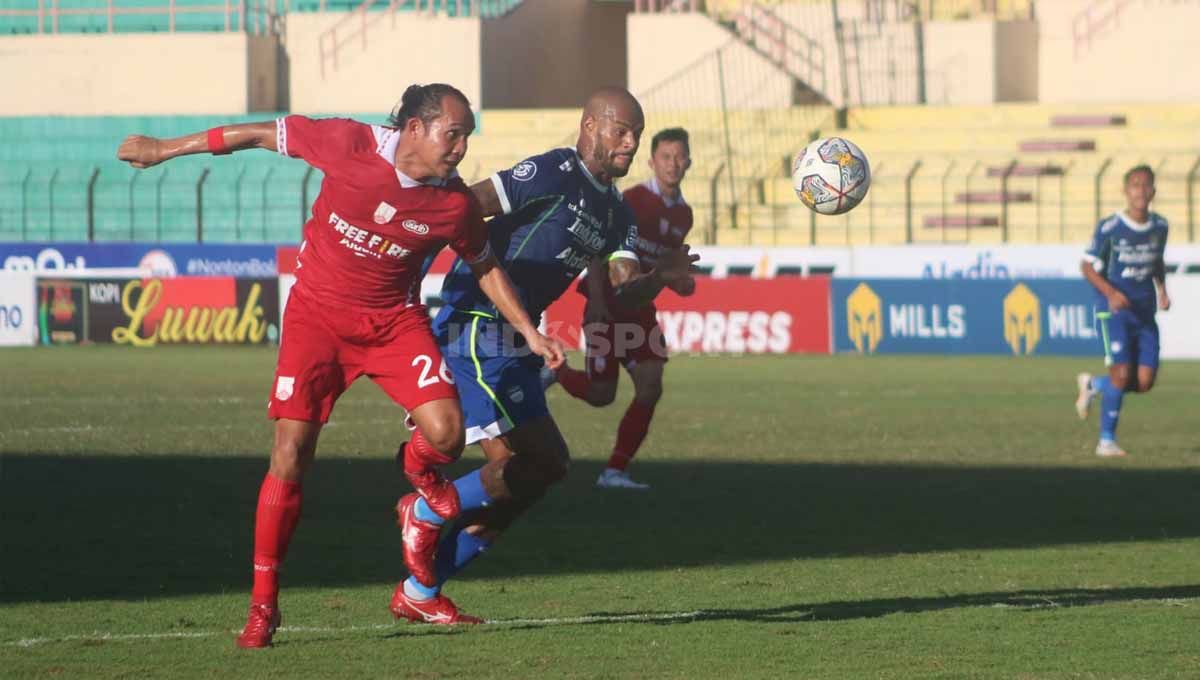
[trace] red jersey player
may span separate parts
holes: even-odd
[[[242,647],[267,647],[280,622],[277,572],[301,513],[301,480],[314,459],[318,436],[336,401],[355,379],[366,374],[407,412],[414,428],[407,458],[423,463],[405,471],[436,511],[453,517],[458,511],[457,493],[433,466],[455,460],[464,447],[463,418],[455,386],[430,331],[427,313],[418,296],[423,261],[428,254],[448,243],[470,267],[497,308],[527,340],[531,350],[557,366],[562,350],[535,329],[489,246],[479,206],[454,169],[465,155],[475,120],[464,95],[447,84],[408,87],[388,126],[375,126],[344,119],[314,120],[293,114],[271,123],[232,125],[174,139],[131,136],[122,143],[117,156],[140,169],[182,155],[207,152],[219,154],[256,147],[303,159],[326,175],[307,222],[285,315],[269,415],[276,423],[270,466],[259,493],[254,544],[254,582],[248,621],[236,644]]]
[[[620,423],[615,444],[608,465],[595,484],[603,488],[649,489],[649,485],[633,481],[625,470],[647,434],[653,413],[662,393],[662,379],[667,352],[662,331],[656,321],[656,310],[653,304],[631,310],[621,309],[611,301],[611,288],[604,282],[605,295],[593,295],[591,282],[580,281],[579,291],[589,297],[583,323],[588,336],[586,371],[568,368],[564,363],[553,377],[572,395],[596,406],[608,406],[615,398],[619,363],[626,367],[634,383],[635,396]],[[680,247],[693,225],[693,212],[681,194],[680,185],[691,163],[688,135],[683,128],[669,128],[658,132],[652,139],[650,165],[654,174],[650,180],[624,191],[623,198],[636,217],[638,228],[637,253],[643,272],[650,271],[663,251]],[[680,295],[692,295],[696,282],[689,277],[667,285]]]

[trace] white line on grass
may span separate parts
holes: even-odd
[[[538,625],[545,626],[593,624],[598,623],[626,623],[700,620],[719,613],[704,609],[681,612],[673,612],[654,614],[601,614],[572,617],[487,620],[483,625],[504,626]],[[203,638],[221,635],[236,635],[239,630],[134,634],[122,634],[106,632],[97,632],[56,637],[29,638],[1,643],[7,647],[31,647],[41,645],[74,642],[115,641],[153,641]],[[397,623],[362,626],[335,627],[331,626],[283,626],[279,628],[279,633],[346,633],[387,630],[402,625]],[[999,609],[1024,610],[1073,605],[1062,605],[1052,602],[1023,604],[996,603],[989,606]],[[1174,607],[1187,606],[1197,602],[1200,598],[1165,598],[1161,599],[1131,600],[1126,602],[1152,602]]]
[[[79,634],[55,637],[28,638],[4,643],[4,646],[27,647],[71,642],[122,641],[132,642],[203,638],[216,636],[238,634],[237,630],[224,631],[200,631],[136,634],[123,634],[99,631],[88,634]],[[707,612],[698,611],[655,614],[599,615],[588,615],[576,617],[529,619],[503,619],[486,621],[484,625],[574,625],[594,623],[608,623],[692,620],[702,616]],[[278,633],[347,633],[384,630],[396,627],[401,624],[391,623],[365,626],[334,627],[330,626],[280,626]]]

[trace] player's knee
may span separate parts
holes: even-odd
[[[1152,390],[1156,380],[1152,377],[1147,379],[1140,379],[1136,388],[1137,393],[1146,393]]]
[[[635,400],[644,405],[652,407],[656,405],[661,398],[663,393],[662,383],[658,382],[636,387]]]
[[[614,402],[616,395],[616,381],[609,382],[594,382],[590,384],[586,400],[590,405],[598,407],[608,406]]]
[[[456,458],[460,456],[465,446],[465,435],[461,416],[457,414],[439,419],[423,427],[421,433],[425,440],[440,453],[449,457]]]
[[[270,472],[273,476],[286,481],[297,481],[302,478],[307,466],[307,461],[311,456],[307,455],[305,444],[298,440],[285,439],[276,441],[271,451]]]

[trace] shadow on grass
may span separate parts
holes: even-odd
[[[917,614],[964,608],[988,607],[1026,610],[1093,606],[1126,602],[1194,599],[1200,597],[1200,585],[1113,588],[1109,589],[1062,589],[977,593],[931,597],[895,598],[803,604],[761,609],[702,609],[690,612],[669,613],[659,612],[594,612],[572,619],[552,622],[532,621],[513,621],[508,628],[533,629],[563,625],[586,625],[639,623],[657,625],[672,625],[705,621],[732,621],[766,623],[791,623],[866,619],[898,614]],[[503,626],[507,621],[493,621]]]
[[[576,463],[570,479],[536,508],[464,576],[471,578],[518,574],[601,573],[831,556],[862,556],[962,549],[1018,548],[1052,545],[1194,537],[1200,535],[1200,471],[1172,470],[917,466],[889,465],[675,463],[639,462],[638,475],[655,485],[651,493],[600,491],[591,486],[600,469],[597,463]],[[0,466],[0,602],[149,597],[248,591],[254,504],[266,461],[258,458],[9,455]],[[407,489],[389,460],[353,460],[319,459],[306,485],[304,515],[288,558],[283,587],[376,584],[400,579],[404,573],[391,509],[396,497]],[[479,464],[474,460],[459,464],[459,473]],[[810,609],[837,612],[824,604]]]

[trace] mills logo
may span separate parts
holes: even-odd
[[[866,283],[860,283],[847,298],[847,309],[848,335],[859,353],[874,353],[883,336],[882,300]]]
[[[1039,298],[1024,284],[1017,284],[1003,300],[1003,319],[1004,339],[1015,355],[1032,354],[1041,339],[1041,315]]]

